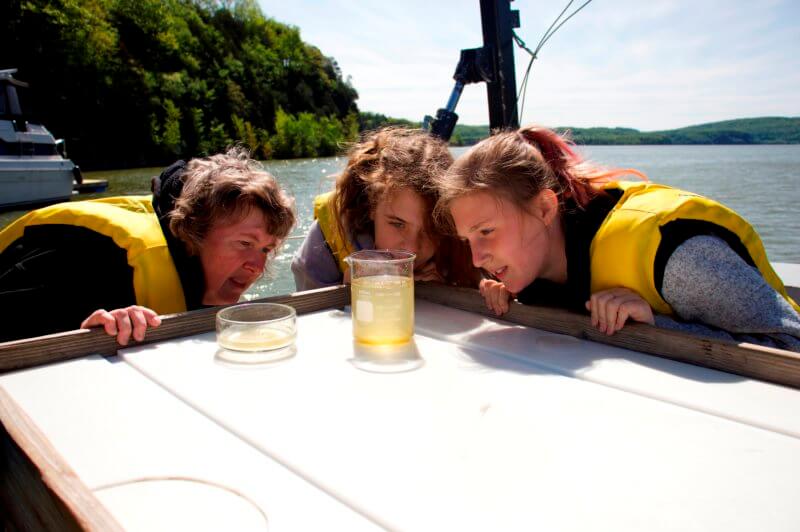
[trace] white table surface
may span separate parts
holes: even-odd
[[[370,373],[354,368],[349,313],[330,310],[300,317],[296,357],[261,367],[233,367],[217,362],[213,333],[124,351],[120,357],[166,390],[234,435],[357,511],[388,528],[410,530],[480,530],[495,529],[590,530],[797,530],[800,526],[800,392],[650,356],[506,324],[418,300],[416,347],[425,363],[419,370],[394,374]]]
[[[375,530],[374,524],[206,417],[116,357],[107,359],[96,356],[0,375],[0,384],[23,409],[49,439],[53,446],[79,477],[127,530],[156,531],[197,530]]]

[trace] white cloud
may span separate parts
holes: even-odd
[[[550,125],[597,126],[627,126],[647,130],[664,129],[715,120],[764,115],[800,116],[797,58],[800,53],[800,3],[794,0],[749,2],[726,0],[595,0],[568,22],[547,42],[533,68],[523,121],[534,120]],[[360,109],[416,120],[444,105],[453,85],[452,75],[461,49],[482,45],[478,3],[453,0],[388,2],[295,0],[281,3],[262,0],[264,14],[300,27],[303,38],[337,60],[345,75],[350,75],[360,95]],[[520,11],[522,24],[517,33],[533,48],[566,3],[516,0],[511,7]],[[465,90],[457,109],[463,123],[488,123],[484,86],[470,86]],[[516,53],[518,83],[521,79],[529,56],[523,52]]]

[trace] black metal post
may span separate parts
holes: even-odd
[[[516,100],[516,85],[514,63],[514,46],[512,29],[519,26],[519,12],[510,10],[510,0],[480,0],[484,48],[492,56],[494,75],[492,80],[487,82],[487,92],[490,120],[490,129],[503,128],[519,128]]]
[[[426,116],[422,127],[444,140],[449,140],[458,119],[455,109],[464,86],[471,83],[486,82],[491,129],[519,128],[516,100],[516,87],[514,63],[514,55],[513,28],[519,27],[519,13],[510,9],[510,0],[480,0],[484,47],[472,49],[463,49],[454,76],[456,83],[445,108],[438,109],[435,117]]]

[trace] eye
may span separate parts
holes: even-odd
[[[250,241],[244,240],[238,240],[237,243],[241,248],[245,248],[246,249],[252,247],[252,243]]]
[[[404,222],[394,221],[389,221],[390,225],[394,227],[399,229],[403,229],[404,228],[406,224]]]
[[[484,228],[479,231],[482,237],[483,236],[487,236],[494,232],[494,228]]]

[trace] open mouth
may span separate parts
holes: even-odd
[[[233,278],[229,278],[229,282],[234,288],[239,289],[243,291],[244,290],[248,287],[250,283],[244,282],[242,282]]]
[[[502,281],[504,277],[507,272],[508,266],[504,266],[491,272],[493,276],[495,276],[497,279]]]

